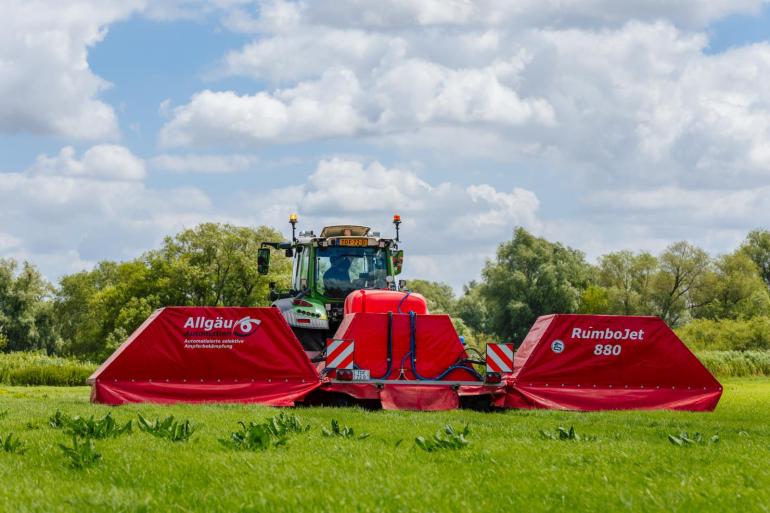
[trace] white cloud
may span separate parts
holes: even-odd
[[[578,169],[604,187],[619,179],[661,185],[674,178],[682,183],[720,183],[725,177],[765,177],[770,167],[770,89],[756,86],[770,71],[770,44],[760,44],[729,50],[717,55],[706,54],[707,33],[686,29],[732,13],[756,11],[761,1],[722,2],[614,2],[591,0],[582,2],[401,2],[317,4],[270,2],[280,21],[267,23],[256,40],[224,58],[221,72],[249,76],[268,83],[294,82],[290,86],[251,95],[205,91],[175,109],[160,136],[165,146],[194,147],[303,142],[308,140],[357,138],[387,146],[434,148],[459,155],[479,154],[502,160],[535,157],[567,168]],[[368,29],[350,26],[351,16]],[[558,10],[560,23],[546,21]],[[425,26],[452,24],[451,30]],[[446,141],[474,141],[470,144],[450,144]],[[496,22],[513,18],[517,23]]]
[[[354,134],[364,122],[353,106],[353,102],[359,93],[359,86],[355,76],[347,70],[333,70],[326,71],[318,81],[303,83],[292,89],[279,90],[272,94],[263,92],[252,95],[240,96],[232,92],[215,92],[207,90],[194,95],[189,104],[173,109],[173,119],[164,126],[160,135],[161,144],[165,146],[202,146],[214,144],[239,144],[287,142],[317,138]]]
[[[600,191],[587,198],[587,204],[602,211],[622,212],[644,218],[653,226],[663,221],[690,225],[694,227],[707,225],[712,229],[740,226],[745,226],[747,222],[770,222],[770,216],[767,212],[767,205],[770,200],[770,186],[729,191],[705,189],[691,189],[674,186],[667,186],[655,189],[643,190]]]
[[[257,0],[148,0],[144,5],[143,13],[148,17],[155,20],[164,21],[188,20],[201,21],[208,17],[221,15],[226,16],[230,12],[258,4]]]
[[[621,25],[631,18],[649,22],[664,19],[687,26],[701,27],[710,22],[731,14],[756,13],[763,4],[763,0],[628,0],[620,2],[616,0],[452,0],[424,0],[417,3],[399,0],[382,0],[374,2],[363,0],[314,0],[307,3],[306,15],[309,21],[336,27],[368,27],[374,29],[402,29],[406,27],[455,26],[525,26],[542,25],[566,27],[592,27],[606,25]]]
[[[0,233],[0,253],[6,254],[13,250],[17,248],[21,245],[21,240],[16,237],[5,233]]]
[[[74,147],[64,147],[55,158],[44,155],[38,156],[34,165],[30,168],[29,172],[44,177],[52,177],[56,175],[72,177],[85,177],[94,179],[135,181],[143,179],[146,174],[145,163],[139,158],[135,156],[125,147],[116,145],[96,145],[85,151],[81,160],[76,159]]]
[[[526,56],[516,56],[506,62],[496,62],[485,68],[469,70],[455,70],[423,60],[406,60],[386,69],[363,86],[352,70],[345,68],[330,68],[317,80],[300,82],[293,88],[240,96],[232,92],[204,91],[195,95],[188,104],[175,108],[172,119],[162,128],[160,139],[166,147],[181,146],[240,145],[259,143],[285,143],[332,137],[345,137],[413,130],[423,124],[449,124],[489,123],[514,126],[528,124],[548,126],[553,123],[554,113],[547,101],[537,97],[522,98],[506,83],[515,80]]]
[[[292,81],[320,76],[329,68],[338,67],[351,67],[355,69],[372,69],[385,55],[402,53],[404,42],[399,39],[384,35],[357,30],[320,29],[312,27],[305,27],[296,32],[260,39],[248,44],[239,50],[229,52],[225,55],[219,74],[249,76],[259,80],[268,79],[275,82]]]
[[[21,133],[51,134],[83,139],[114,138],[118,135],[117,118],[112,107],[97,98],[100,93],[110,85],[92,72],[87,61],[88,49],[102,40],[109,24],[128,16],[140,6],[139,1],[109,2],[89,0],[77,0],[65,3],[53,0],[5,0],[0,18],[0,133],[12,134]]]
[[[366,224],[386,234],[393,232],[389,222],[394,212],[403,216],[402,239],[408,255],[407,276],[447,281],[458,287],[463,283],[478,277],[485,258],[492,256],[498,243],[509,238],[516,226],[523,226],[531,230],[539,230],[542,225],[538,217],[539,202],[535,194],[522,188],[500,191],[486,184],[473,185],[465,187],[449,183],[430,184],[411,170],[385,167],[378,162],[365,163],[359,160],[337,158],[321,161],[305,183],[256,195],[244,193],[240,209],[254,212],[253,216],[260,222],[283,228],[289,213],[298,212],[302,228],[319,229],[323,226],[339,223]]]
[[[233,173],[247,170],[256,166],[261,161],[256,155],[240,154],[218,155],[188,154],[179,155],[171,154],[163,154],[153,157],[150,161],[150,166],[155,169],[177,173],[192,173],[215,174]]]
[[[130,259],[158,245],[164,236],[207,220],[247,225],[268,224],[284,229],[288,213],[299,212],[302,227],[316,229],[339,222],[363,223],[391,234],[390,219],[395,212],[403,217],[402,240],[415,266],[407,268],[408,275],[449,281],[457,286],[477,276],[485,258],[493,254],[496,243],[509,237],[515,225],[537,230],[541,224],[537,216],[539,202],[534,193],[523,189],[499,190],[484,184],[461,186],[449,183],[431,184],[409,169],[384,167],[381,163],[339,158],[321,161],[308,178],[292,186],[265,190],[243,188],[212,197],[195,188],[153,188],[136,179],[104,179],[105,171],[85,164],[89,149],[79,161],[70,148],[64,148],[57,157],[40,156],[31,168],[19,173],[0,173],[0,202],[4,206],[0,226],[0,256],[31,260],[51,278],[87,267],[101,259]],[[451,261],[459,272],[450,276],[441,261]]]
[[[0,173],[0,204],[4,205],[0,221],[0,255],[30,260],[42,268],[49,278],[54,279],[63,273],[75,271],[103,259],[130,259],[158,244],[164,236],[206,220],[222,219],[208,196],[194,187],[155,189],[146,186],[140,179],[144,172],[142,162],[123,148],[111,146],[95,146],[84,153],[82,159],[77,159],[71,147],[62,149],[56,157],[40,156],[32,166],[25,171],[13,173]]]

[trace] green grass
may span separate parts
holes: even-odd
[[[720,377],[740,377],[763,376],[770,376],[770,351],[702,351],[695,353],[700,360],[711,372]]]
[[[260,450],[232,450],[218,441],[241,428],[237,421],[263,422],[282,410],[246,405],[132,405],[114,408],[88,404],[88,388],[0,387],[0,435],[19,437],[27,451],[22,454],[0,452],[0,511],[268,511],[273,512],[328,511],[339,513],[366,511],[721,511],[767,511],[770,500],[770,379],[727,379],[723,400],[715,413],[655,412],[580,413],[545,411],[513,411],[489,414],[466,411],[427,413],[395,412],[368,412],[352,408],[301,408],[290,411],[312,427],[308,432],[291,434],[285,446]],[[101,418],[109,411],[120,425],[141,415],[151,420],[172,415],[180,421],[189,420],[198,428],[187,443],[176,443],[139,431],[93,442],[101,458],[90,468],[74,469],[58,444],[73,445],[64,430],[49,427],[49,419],[58,408],[66,415]],[[418,436],[428,438],[447,424],[460,428],[469,423],[468,447],[430,452],[419,449],[413,440]],[[365,439],[322,436],[332,419],[370,436]],[[707,442],[718,433],[719,443],[674,445],[668,436],[699,432]],[[573,428],[578,437],[545,436],[540,432],[557,433],[558,427]]]
[[[95,364],[67,358],[50,356],[36,352],[14,352],[12,353],[0,353],[0,383],[9,385],[56,386],[70,386],[85,385],[87,377],[97,368]]]

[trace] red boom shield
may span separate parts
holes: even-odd
[[[722,393],[721,385],[660,319],[652,317],[554,315],[538,318],[514,359],[512,374],[504,375],[505,385],[486,386],[472,374],[457,368],[440,378],[448,383],[427,383],[467,355],[447,315],[416,315],[415,320],[416,376],[411,363],[411,322],[408,314],[392,314],[392,363],[387,374],[388,314],[363,312],[346,315],[336,337],[355,342],[354,361],[358,367],[370,370],[372,378],[394,380],[379,386],[373,383],[339,383],[319,375],[277,308],[245,308],[173,307],[157,310],[91,377],[92,401],[113,404],[132,402],[251,402],[286,407],[304,399],[311,391],[344,393],[358,399],[379,400],[385,409],[438,410],[456,408],[462,396],[489,395],[497,407],[590,410],[625,409],[671,409],[706,411],[714,409]],[[500,363],[509,364],[503,347],[492,348]]]
[[[672,409],[707,411],[714,409],[722,393],[721,385],[661,319],[654,317],[567,315],[558,314],[540,317],[533,326],[515,357],[514,373],[508,382],[508,392],[501,406],[588,410],[623,409]]]
[[[320,385],[320,378],[278,310],[274,308],[246,308],[174,307],[157,310],[89,379],[93,384],[92,400],[115,405],[128,402],[255,402],[274,405],[289,405]]]

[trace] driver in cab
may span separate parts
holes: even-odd
[[[326,288],[337,289],[347,289],[350,285],[351,281],[349,272],[352,262],[350,257],[342,255],[335,255],[330,258],[331,267],[325,271],[323,277],[324,285]]]

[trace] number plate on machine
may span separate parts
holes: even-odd
[[[352,381],[366,381],[370,380],[370,371],[367,369],[354,369],[353,374]]]
[[[361,239],[339,239],[338,244],[341,246],[353,246],[357,247],[368,246],[368,239],[365,238]]]

